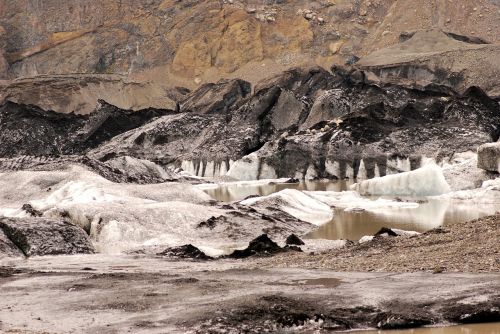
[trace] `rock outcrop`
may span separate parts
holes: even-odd
[[[33,256],[50,255],[90,253],[94,253],[94,248],[88,236],[83,229],[71,224],[59,221],[54,221],[41,218],[6,218],[4,217],[0,219],[0,228],[10,241],[14,244],[27,256]]]
[[[166,108],[163,91],[166,82],[168,87],[185,86],[192,89],[205,82],[216,82],[222,78],[241,78],[253,83],[291,67],[313,65],[328,67],[335,63],[340,64],[349,63],[370,53],[398,43],[402,32],[438,28],[458,36],[477,36],[467,39],[500,43],[500,28],[499,4],[495,1],[483,1],[477,4],[466,0],[449,1],[433,0],[423,5],[412,0],[362,1],[323,1],[307,2],[296,0],[266,1],[255,0],[237,1],[191,1],[147,0],[108,2],[93,0],[79,0],[69,3],[52,0],[38,1],[20,0],[2,2],[0,9],[0,24],[4,29],[5,59],[8,63],[8,77],[12,79],[66,75],[93,75],[92,79],[76,80],[77,84],[65,82],[76,90],[66,89],[60,96],[81,95],[71,99],[67,112],[87,109],[84,97],[101,98],[124,109],[142,109],[146,107]],[[485,63],[477,52],[456,52],[452,55],[457,61],[457,65],[467,69],[467,76],[475,71],[475,59]],[[35,104],[37,90],[43,91],[43,87],[28,86],[24,96],[31,96],[32,101],[14,101]],[[110,84],[105,77],[111,75],[122,76],[117,82]],[[52,103],[42,108],[62,111]],[[118,96],[122,88],[128,92],[127,97]],[[45,94],[44,102],[57,97]],[[103,88],[102,95],[97,95],[99,87]]]

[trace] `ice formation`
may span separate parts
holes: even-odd
[[[286,189],[279,192],[266,196],[248,199],[239,203],[251,206],[259,206],[259,205],[276,207],[301,220],[317,225],[321,225],[330,221],[333,219],[333,213],[331,208],[326,204],[308,195],[301,191],[292,189]]]
[[[411,209],[418,208],[420,204],[413,202],[400,202],[388,199],[379,198],[374,200],[363,197],[354,191],[335,192],[333,191],[307,191],[306,194],[332,207],[341,208],[347,211],[352,211],[359,209],[373,211],[392,209]]]
[[[260,159],[256,153],[252,153],[235,162],[231,166],[229,170],[226,175],[240,181],[246,181],[262,179],[276,179],[277,177],[275,170],[270,166],[260,160]]]
[[[188,184],[170,183],[143,185],[113,183],[79,166],[73,166],[65,170],[43,172],[23,171],[0,174],[0,186],[3,190],[0,194],[0,215],[9,216],[24,216],[28,214],[21,209],[23,204],[28,203],[38,210],[43,212],[44,217],[68,220],[90,232],[98,250],[107,253],[118,253],[132,248],[157,244],[170,246],[196,242],[200,247],[213,248],[223,243],[223,239],[205,240],[202,232],[194,233],[198,223],[211,217],[224,214],[223,210],[202,204],[212,198],[201,190]]]
[[[352,186],[351,189],[355,190],[362,195],[376,195],[399,196],[430,196],[439,195],[450,192],[451,190],[443,175],[442,169],[438,166],[434,164],[430,164],[413,171],[397,174],[363,181]]]

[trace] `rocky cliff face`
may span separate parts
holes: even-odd
[[[487,42],[496,43],[500,40],[500,8],[497,0],[465,1],[426,0],[418,3],[410,0],[396,1],[365,0],[307,1],[288,0],[272,1],[215,1],[130,0],[108,1],[4,0],[0,4],[0,57],[0,78],[11,79],[31,77],[71,75],[69,80],[79,82],[78,74],[92,75],[92,82],[103,83],[103,89],[110,97],[122,89],[123,83],[109,83],[108,75],[120,75],[120,80],[130,83],[147,83],[150,93],[143,99],[144,89],[126,88],[128,100],[109,101],[124,108],[171,107],[173,102],[165,97],[164,89],[180,86],[195,88],[206,82],[215,82],[222,78],[242,78],[252,83],[293,66],[318,65],[328,68],[334,63],[342,63],[398,43],[402,32],[435,28],[461,35],[476,36]],[[25,81],[23,89],[35,103],[38,99],[52,109],[60,111],[88,113],[92,108],[76,106],[81,103],[91,105],[99,98],[92,88],[89,93],[84,81],[82,94],[86,99],[70,94],[71,103],[66,111],[63,103],[48,101],[50,93],[43,92],[36,98],[39,84],[38,79],[30,79],[36,92],[30,95],[31,85]],[[472,55],[458,67],[470,67],[476,63]],[[20,100],[16,89],[7,98]],[[461,60],[461,53],[453,56]],[[4,90],[11,90],[4,82]]]

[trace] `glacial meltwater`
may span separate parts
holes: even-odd
[[[383,197],[385,199],[414,202],[418,203],[418,207],[389,207],[367,210],[347,210],[343,208],[332,208],[334,215],[333,219],[308,235],[309,238],[318,239],[329,239],[336,240],[340,239],[357,240],[366,235],[373,235],[383,227],[394,228],[409,231],[424,232],[434,228],[472,220],[494,214],[500,210],[500,203],[491,203],[470,205],[470,203],[454,201],[448,198],[435,197],[405,198]],[[293,183],[243,184],[239,183],[231,184],[223,184],[216,188],[204,190],[213,198],[222,202],[228,202],[239,201],[250,196],[266,196],[287,189],[293,189],[307,191],[326,191],[339,192],[348,190],[353,181],[334,181],[321,180],[317,181],[303,181],[299,183]],[[362,198],[375,201],[382,197],[378,196],[367,197]]]

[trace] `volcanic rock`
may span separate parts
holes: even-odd
[[[252,240],[249,244],[248,247],[242,250],[236,250],[227,257],[231,258],[240,259],[247,258],[251,256],[267,256],[290,250],[297,250],[294,248],[283,248],[269,238],[266,233]]]
[[[202,260],[209,260],[213,258],[208,256],[205,253],[196,247],[190,244],[181,246],[168,248],[161,252],[156,255],[165,256],[184,259],[186,258]]]

